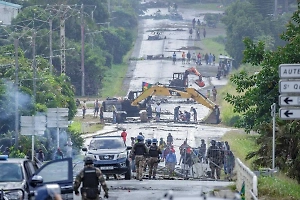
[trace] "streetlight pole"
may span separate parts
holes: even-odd
[[[15,53],[15,87],[15,148],[18,149],[19,131],[19,120],[18,99],[18,89],[19,79],[18,75],[19,67],[18,59],[18,55],[19,39],[15,39],[14,41]]]
[[[49,35],[49,46],[50,54],[49,59],[50,71],[51,76],[53,72],[52,58],[53,56],[52,43],[52,21],[50,18],[49,23],[50,30]]]
[[[82,85],[81,91],[81,95],[84,96],[85,96],[85,77],[84,60],[84,17],[83,12],[84,6],[82,3],[81,8],[81,64],[82,78],[82,82],[81,87]]]
[[[33,32],[32,42],[33,50],[33,101],[34,105],[36,101],[36,47],[35,43],[36,37],[36,33],[34,29]]]

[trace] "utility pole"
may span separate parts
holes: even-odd
[[[35,46],[36,35],[35,28],[33,31],[32,41],[33,51],[33,102],[35,105],[36,99],[36,44]]]
[[[50,54],[49,59],[50,73],[52,76],[53,70],[52,59],[53,55],[52,44],[52,21],[50,18],[49,23],[50,30],[49,35],[49,46]]]
[[[66,57],[65,52],[66,54],[65,49],[66,49],[65,46],[65,20],[64,5],[61,5],[60,8],[60,43],[61,59],[61,74],[65,73]]]
[[[19,120],[18,99],[18,89],[19,79],[18,75],[19,67],[18,59],[18,55],[19,39],[15,39],[14,41],[15,53],[15,87],[15,148],[18,149],[19,149],[18,145],[19,135]]]
[[[81,91],[81,95],[84,96],[85,96],[85,77],[84,60],[84,16],[83,14],[84,10],[84,6],[82,3],[81,8],[81,64],[82,78],[82,82],[81,87],[82,85]]]
[[[278,8],[278,0],[275,0],[274,5],[275,5],[274,8],[275,9],[274,12],[274,17],[277,18]]]
[[[275,125],[276,121],[275,123],[276,111],[276,103],[273,103],[271,106],[271,113],[273,124],[273,128],[272,132],[273,130],[272,146],[272,168],[274,171],[275,167],[275,130],[276,126],[275,128],[276,123]]]

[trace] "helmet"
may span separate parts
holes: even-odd
[[[88,165],[93,164],[93,158],[88,156],[86,157],[85,157],[84,161],[85,165]]]
[[[152,143],[157,143],[158,142],[156,138],[154,138],[153,140],[152,138]]]
[[[139,135],[143,135],[143,133],[141,132],[139,132]]]
[[[216,145],[216,140],[211,140],[211,142],[209,142],[213,145]]]
[[[144,139],[145,138],[141,135],[138,135],[137,138],[138,141],[143,141]]]
[[[151,139],[147,139],[147,144],[151,144],[152,142],[152,140]]]

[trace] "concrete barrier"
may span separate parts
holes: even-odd
[[[253,172],[245,165],[241,162],[239,158],[237,158],[236,161],[236,166],[237,176],[236,187],[240,192],[244,181],[245,185],[245,199],[248,200],[252,199],[254,200],[258,200],[258,192],[257,183],[258,185],[257,177],[254,172]]]

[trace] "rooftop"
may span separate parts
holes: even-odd
[[[12,3],[4,1],[0,1],[0,5],[2,5],[14,8],[21,9],[22,7],[22,5]]]

